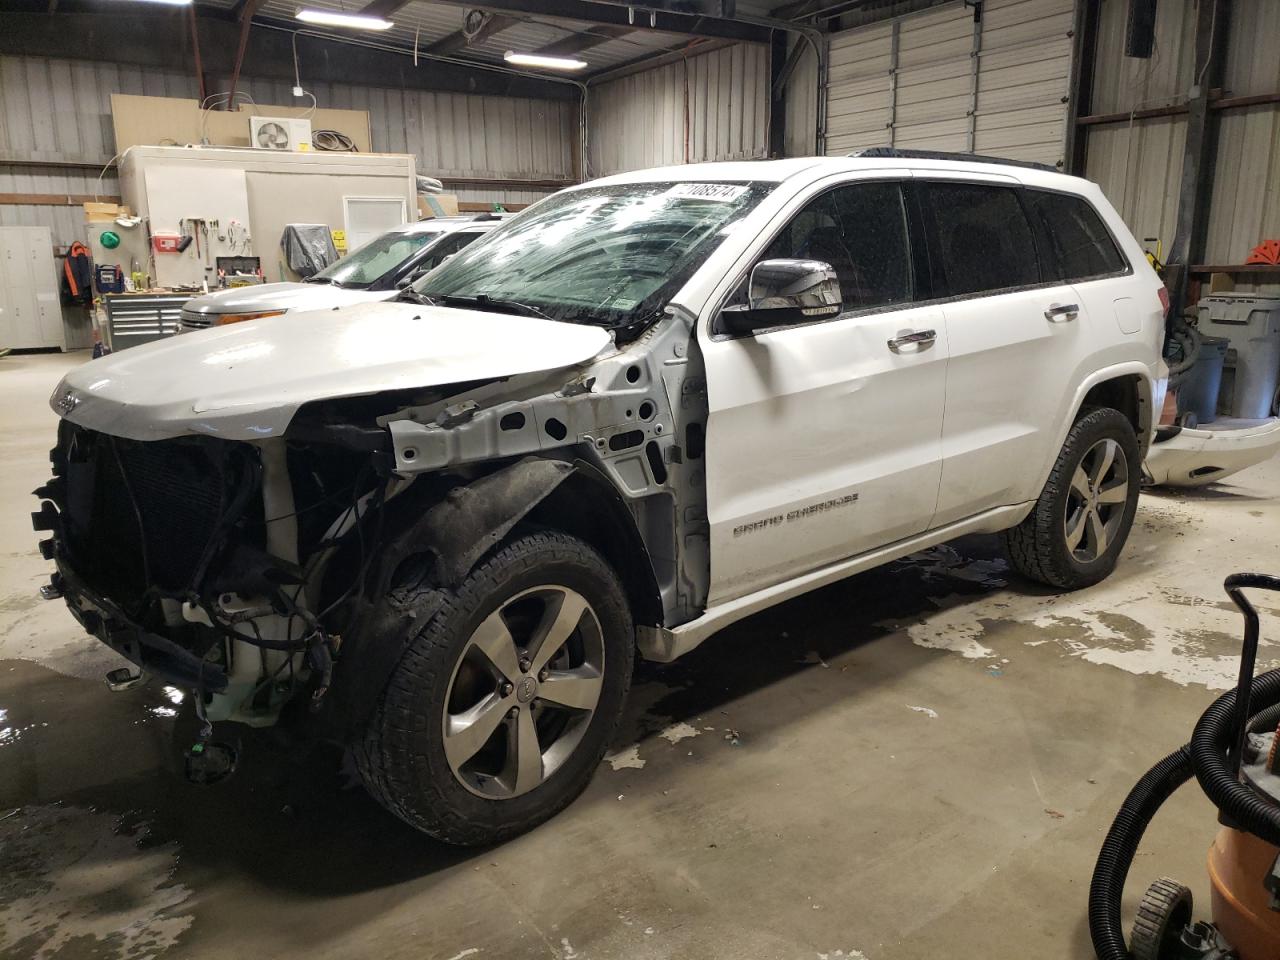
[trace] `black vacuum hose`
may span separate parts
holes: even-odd
[[[1104,842],[1095,867],[1090,887],[1088,912],[1090,935],[1098,960],[1129,960],[1121,919],[1121,901],[1125,882],[1139,843],[1152,818],[1166,800],[1194,775],[1189,746],[1183,746],[1156,764],[1143,776],[1129,793],[1116,816]]]
[[[1240,782],[1228,754],[1237,732],[1239,723],[1236,713],[1236,691],[1231,691],[1214,702],[1205,712],[1197,724],[1190,744],[1196,778],[1205,794],[1233,825],[1258,837],[1269,844],[1280,847],[1280,808],[1258,796],[1252,789]],[[1280,670],[1274,670],[1257,676],[1250,689],[1250,710],[1261,711],[1280,703]]]
[[[1121,919],[1121,898],[1130,867],[1145,830],[1163,803],[1195,774],[1206,794],[1236,825],[1280,847],[1280,810],[1257,797],[1235,778],[1227,757],[1236,731],[1235,707],[1237,692],[1232,689],[1215,700],[1198,721],[1191,742],[1155,764],[1134,786],[1116,815],[1097,860],[1090,887],[1088,916],[1091,940],[1098,960],[1129,960]],[[1280,669],[1257,676],[1251,685],[1249,701],[1255,717],[1280,703]]]

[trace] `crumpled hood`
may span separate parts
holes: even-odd
[[[391,299],[398,291],[392,290],[372,291],[355,288],[343,288],[330,284],[287,282],[279,282],[220,291],[193,298],[184,305],[184,310],[206,314],[253,313],[277,310],[288,311],[314,310],[367,302]]]
[[[65,377],[49,401],[55,412],[85,427],[130,439],[151,440],[193,433],[245,440],[281,435],[300,406],[321,399],[372,394],[387,390],[421,388],[552,370],[585,362],[613,343],[604,329],[525,317],[396,302],[385,302],[266,318],[160,340],[88,362]]]

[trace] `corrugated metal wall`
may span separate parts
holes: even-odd
[[[578,106],[576,102],[497,97],[426,91],[319,83],[308,87],[322,107],[369,111],[373,147],[380,152],[413,153],[418,159],[418,172],[435,176],[464,176],[520,180],[571,179],[572,159],[577,140]],[[241,85],[258,103],[293,104],[290,81],[251,79]]]
[[[832,35],[828,79],[827,153],[841,154],[865,147],[887,144],[906,148],[977,152],[1054,164],[1062,162],[1070,67],[1073,0],[986,0],[980,21],[974,21],[973,10],[958,2]]]
[[[319,84],[313,89],[320,106],[369,110],[375,150],[416,154],[420,173],[511,180],[513,188],[461,188],[456,191],[462,200],[530,203],[548,194],[549,188],[518,187],[522,180],[570,180],[577,141],[578,110],[576,102],[492,97],[370,87]],[[118,195],[114,171],[107,171],[99,191],[95,186],[98,169],[88,165],[107,164],[115,151],[110,109],[111,93],[197,98],[194,77],[165,70],[117,64],[34,57],[0,56],[0,193]],[[66,244],[81,236],[82,210],[77,206],[0,204],[0,225],[48,225],[57,244]],[[240,85],[261,103],[292,103],[290,83],[248,78]],[[16,160],[47,160],[48,167],[4,162]]]
[[[764,157],[768,149],[769,88],[769,54],[765,45],[737,44],[589,87],[587,170],[589,177],[675,163]]]
[[[817,59],[810,44],[798,37],[792,37],[788,46],[789,53],[796,43],[804,43],[805,50],[795,68],[784,91],[785,118],[784,129],[784,151],[786,156],[809,156],[817,153],[816,138],[817,133],[818,81]]]
[[[1268,104],[1221,112],[1205,261],[1228,264],[1242,263],[1251,248],[1263,239],[1280,237],[1280,105]],[[1085,175],[1099,183],[1138,238],[1158,237],[1166,249],[1173,239],[1186,128],[1186,115],[1180,115],[1089,127]],[[1155,48],[1150,60],[1136,60],[1122,56],[1126,4],[1111,2],[1103,4],[1099,35],[1093,113],[1118,113],[1183,103],[1193,83],[1195,8],[1191,2],[1158,4]],[[1280,36],[1280,4],[1272,0],[1237,0],[1232,6],[1223,85],[1226,97],[1280,93],[1280,58],[1276,57],[1276,38]]]

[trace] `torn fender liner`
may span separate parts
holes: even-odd
[[[392,593],[392,578],[406,558],[429,551],[434,560],[430,579],[441,588],[459,584],[476,562],[574,471],[573,463],[528,457],[464,486],[455,487],[384,547],[380,557],[372,602],[363,598],[357,627],[343,640],[339,665],[320,722],[334,735],[346,738],[368,720],[410,638],[431,619],[445,595],[440,589],[422,593],[410,604]]]
[[[435,555],[440,582],[447,585],[457,584],[482,556],[505,537],[514,526],[573,472],[574,466],[568,462],[529,457],[464,486],[454,488],[438,503],[428,510],[410,532],[412,544],[428,545]]]

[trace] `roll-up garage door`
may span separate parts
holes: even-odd
[[[887,144],[887,127],[891,124],[892,42],[893,27],[890,21],[832,35],[829,42],[826,135],[826,151],[832,155],[843,155],[860,148]]]
[[[1072,47],[1073,0],[984,0],[977,21],[972,8],[957,2],[893,20],[831,35],[828,77],[827,153],[842,154],[864,147],[888,144],[905,148],[972,152],[1052,164],[1062,163]]]

